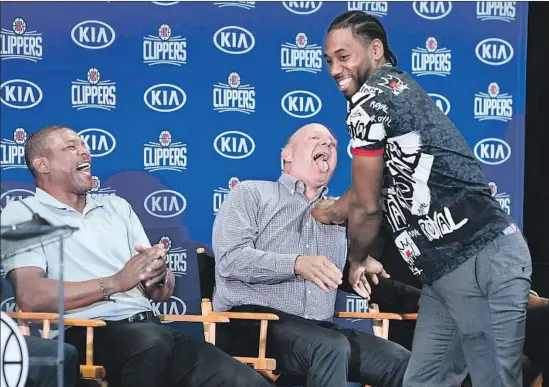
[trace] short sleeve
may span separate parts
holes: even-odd
[[[351,139],[351,148],[353,155],[364,156],[378,156],[383,154],[388,135],[388,131],[395,120],[394,112],[384,92],[374,87],[364,88],[354,95],[348,107],[347,126]]]
[[[33,238],[22,241],[14,241],[2,240],[0,252],[1,263],[6,274],[15,269],[26,267],[38,267],[47,272],[47,261],[44,248],[41,242],[40,238]],[[0,222],[2,226],[12,225],[30,220],[32,216],[29,210],[21,203],[15,201],[8,204],[2,211],[0,217]]]

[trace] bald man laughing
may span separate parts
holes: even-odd
[[[213,247],[216,263],[216,287],[213,298],[214,311],[265,312],[278,314],[280,321],[270,321],[268,334],[267,355],[276,359],[278,371],[304,376],[307,386],[324,387],[345,386],[347,380],[379,386],[400,386],[409,358],[409,352],[399,345],[373,336],[338,327],[333,322],[337,288],[342,284],[342,276],[347,256],[346,230],[344,226],[318,223],[311,214],[311,209],[321,203],[328,191],[327,186],[337,165],[337,142],[326,126],[313,123],[302,127],[293,134],[282,150],[283,172],[277,181],[243,181],[232,189],[218,212],[213,228]],[[257,353],[258,321],[234,320],[229,324],[220,324],[218,338],[238,338],[220,345],[234,356],[252,356]],[[382,266],[378,263],[377,273],[382,272]]]

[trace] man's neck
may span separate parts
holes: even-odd
[[[321,187],[314,188],[308,187],[305,183],[305,194],[308,199],[311,200],[315,199],[319,194],[320,192]]]
[[[81,213],[83,213],[86,203],[86,194],[81,195],[68,192],[57,189],[47,185],[42,186],[38,185],[36,186],[41,189],[53,197],[57,200],[63,203]]]

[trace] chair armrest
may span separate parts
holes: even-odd
[[[419,313],[407,313],[405,314],[401,314],[402,319],[405,320],[417,320],[418,314]]]
[[[335,315],[340,318],[344,318],[367,319],[378,319],[399,320],[403,320],[403,317],[401,315],[394,313],[389,313],[367,312],[337,312]]]
[[[64,325],[68,326],[83,327],[102,327],[106,326],[106,322],[102,320],[96,319],[82,319],[66,318],[68,319],[64,319]]]
[[[230,322],[229,318],[212,314],[204,316],[202,315],[174,315],[170,314],[164,315],[162,314],[158,316],[161,321],[168,321],[189,322],[193,322],[226,323]]]
[[[7,312],[8,316],[14,319],[18,319],[30,321],[54,320],[58,318],[58,314],[54,313],[47,313],[27,312]]]
[[[276,314],[266,313],[259,313],[237,312],[209,312],[208,316],[216,315],[226,317],[230,319],[254,320],[279,320],[279,318]]]

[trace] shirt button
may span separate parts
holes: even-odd
[[[310,222],[307,222],[306,225],[308,228],[310,226]]]
[[[307,243],[306,248],[309,248],[309,245]]]
[[[307,320],[309,318],[308,314],[305,314],[304,318],[305,317]]]
[[[307,294],[310,295],[311,293],[310,289],[309,291],[308,289]]]

